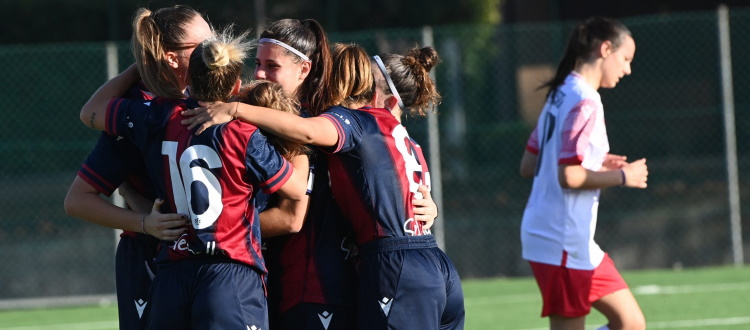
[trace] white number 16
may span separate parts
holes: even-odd
[[[201,229],[209,227],[217,220],[223,209],[221,185],[215,176],[209,169],[222,167],[222,162],[215,150],[203,145],[195,145],[185,149],[179,159],[179,165],[177,159],[177,142],[169,141],[164,141],[162,145],[162,154],[168,157],[170,179],[176,207],[178,213],[189,215],[194,228]]]

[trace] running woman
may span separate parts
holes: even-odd
[[[529,261],[543,298],[542,317],[549,316],[550,329],[584,329],[585,319],[593,306],[607,317],[609,324],[599,329],[645,329],[645,320],[638,304],[610,258],[593,240],[596,228],[600,189],[615,186],[646,188],[648,171],[645,158],[627,164],[625,157],[609,154],[609,146],[599,88],[614,88],[621,78],[631,73],[631,64],[635,51],[635,42],[628,28],[617,20],[602,18],[591,18],[579,24],[571,34],[564,56],[559,65],[555,76],[542,87],[548,88],[547,99],[536,126],[529,139],[521,163],[521,175],[534,179],[531,193],[523,217],[521,228],[523,258]]]
[[[352,45],[352,52],[343,51],[334,61],[346,74],[333,74],[338,100],[350,98],[361,102],[348,104],[358,110],[335,106],[317,117],[301,118],[281,113],[272,113],[261,108],[237,103],[207,103],[207,108],[188,110],[187,114],[197,116],[187,120],[192,126],[199,126],[198,133],[214,123],[224,121],[233,115],[289,140],[321,146],[328,154],[331,190],[354,232],[361,253],[358,265],[357,329],[401,328],[406,329],[463,329],[465,314],[460,279],[451,261],[438,247],[429,229],[433,221],[416,221],[413,209],[414,200],[422,198],[418,190],[419,185],[429,185],[429,173],[421,150],[400,124],[402,113],[411,109],[410,113],[424,115],[431,105],[438,103],[439,95],[427,72],[438,62],[437,52],[433,48],[412,49],[405,55],[386,55],[384,61],[376,57],[377,66],[373,68],[364,50]]]
[[[247,34],[234,38],[227,30],[216,38],[205,41],[195,49],[190,58],[189,70],[191,99],[158,98],[145,102],[111,97],[122,94],[122,90],[139,78],[133,66],[102,86],[83,107],[80,118],[91,127],[128,138],[143,152],[159,196],[167,200],[170,211],[190,215],[191,225],[186,233],[173,242],[162,242],[159,258],[159,272],[154,281],[152,315],[148,328],[165,329],[268,328],[268,321],[264,282],[266,271],[260,249],[260,230],[253,198],[259,189],[267,193],[278,192],[282,197],[296,202],[300,222],[306,209],[307,163],[302,161],[293,165],[280,155],[255,126],[236,121],[214,127],[207,134],[196,137],[179,123],[181,111],[197,105],[197,100],[226,101],[240,90],[243,62],[251,44],[244,40]]]

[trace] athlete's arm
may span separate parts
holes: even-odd
[[[302,228],[308,207],[309,197],[306,193],[307,185],[303,187],[297,186],[298,182],[293,182],[289,189],[295,192],[300,188],[304,193],[300,199],[289,198],[283,194],[279,194],[278,205],[267,209],[260,213],[260,223],[262,238],[269,238],[282,235],[291,234],[299,232]],[[307,155],[299,155],[289,160],[294,168],[294,172],[292,176],[282,188],[294,180],[300,180],[295,175],[305,174],[310,170],[304,170],[309,167],[309,160]],[[307,175],[303,175],[305,182],[307,183]]]
[[[183,115],[192,117],[184,119],[181,123],[188,125],[189,129],[199,126],[195,134],[199,134],[210,126],[231,120],[233,116],[243,121],[254,125],[282,138],[298,143],[329,147],[335,146],[338,141],[338,133],[336,128],[330,120],[318,117],[304,118],[291,114],[268,108],[260,107],[238,102],[225,103],[221,102],[201,103],[205,108],[197,108],[184,111]]]
[[[175,229],[170,228],[184,225],[188,221],[186,216],[175,214],[162,214],[158,212],[159,203],[154,205],[154,207],[141,223],[143,215],[149,212],[138,212],[122,208],[114,205],[99,196],[99,192],[92,186],[80,177],[76,176],[65,198],[64,208],[67,215],[88,221],[101,226],[137,232],[144,232],[162,240],[175,240],[187,230],[185,228]]]
[[[81,110],[80,118],[83,123],[90,128],[98,130],[105,130],[105,125],[106,113],[109,103],[113,98],[122,96],[128,89],[132,85],[139,80],[139,76],[136,65],[133,64],[124,71],[104,84],[94,93]]]
[[[628,163],[626,161],[627,157],[625,156],[617,155],[608,153],[602,165],[602,171],[612,170],[616,170],[621,168]]]
[[[558,166],[558,180],[562,188],[583,189],[598,189],[615,186],[623,186],[643,189],[647,187],[647,180],[648,172],[646,164],[646,158],[623,165],[620,169],[603,171],[595,171],[589,170],[579,165],[570,165],[564,164]]]
[[[147,213],[152,209],[153,202],[147,198],[136,191],[129,182],[126,181],[118,187],[118,192],[123,198],[130,208],[136,212]]]
[[[537,155],[527,150],[525,150],[521,160],[520,167],[520,174],[522,178],[533,178],[535,174],[536,168],[537,159]]]

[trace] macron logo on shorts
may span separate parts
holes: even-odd
[[[254,325],[251,326],[247,325],[246,324],[247,330],[261,330],[261,328],[259,328]]]
[[[326,311],[322,311],[324,312],[320,314],[318,314],[319,318],[321,321],[324,328],[325,329],[327,330],[330,324],[332,317],[333,314]]]
[[[383,297],[382,299],[378,301],[386,317],[389,315],[390,310],[393,299],[392,298],[390,299],[386,297]]]
[[[142,318],[143,313],[148,302],[141,299],[140,299],[136,301],[135,302],[135,306],[137,310],[139,317],[139,319]]]

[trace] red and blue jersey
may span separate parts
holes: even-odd
[[[268,265],[269,303],[272,313],[282,313],[300,303],[314,303],[326,305],[350,305],[354,303],[355,275],[352,259],[355,253],[349,227],[333,197],[330,188],[326,155],[315,149],[310,158],[312,181],[309,204],[304,224],[300,232],[273,238],[267,241],[265,254]]]
[[[130,141],[102,132],[94,148],[89,154],[79,170],[77,175],[93,187],[100,193],[109,196],[124,182],[128,181],[138,193],[149,199],[155,198],[150,179],[140,152]],[[122,97],[137,100],[151,100],[154,96],[148,92],[141,81],[130,87]],[[136,236],[137,232],[123,231],[122,236]]]
[[[321,115],[331,121],[338,131],[338,144],[329,151],[329,169],[332,192],[344,215],[350,222],[359,244],[383,238],[426,235],[432,233],[422,228],[422,223],[414,220],[413,199],[422,197],[417,188],[421,185],[430,186],[429,171],[420,147],[409,136],[406,130],[388,109],[374,108],[365,108],[354,110],[341,107],[333,107]]]
[[[194,99],[180,100],[176,99],[156,98],[150,101],[138,101],[116,98],[109,103],[104,131],[130,139],[142,152],[158,196],[167,200],[168,212],[174,212],[188,215],[192,223],[187,233],[174,242],[164,242],[158,258],[159,262],[174,261],[196,255],[224,255],[249,265],[264,275],[266,271],[261,253],[260,230],[254,198],[256,192],[274,193],[288,180],[294,170],[291,164],[280,155],[255,126],[235,120],[225,124],[213,126],[197,136],[180,123],[183,118],[179,112],[199,106]]]

